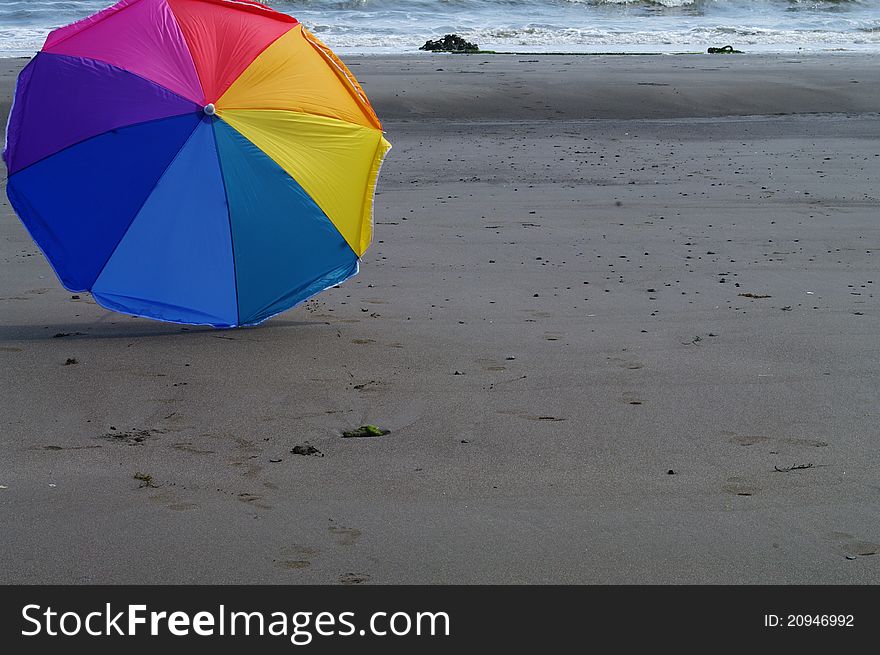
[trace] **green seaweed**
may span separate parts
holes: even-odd
[[[354,430],[343,431],[342,436],[345,438],[364,438],[384,436],[390,434],[390,430],[383,429],[373,425],[364,425]]]

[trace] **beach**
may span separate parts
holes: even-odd
[[[166,324],[111,313],[62,287],[3,196],[0,209],[0,583],[539,583],[880,583],[879,352],[880,68],[871,54],[595,56],[509,55],[345,57],[377,109],[393,148],[382,170],[375,208],[375,239],[357,277],[258,327],[226,331]],[[5,122],[16,76],[26,59],[0,59],[0,118]],[[391,430],[385,437],[346,439],[341,433],[367,423]]]

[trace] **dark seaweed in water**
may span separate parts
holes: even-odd
[[[428,40],[423,46],[419,48],[420,50],[436,52],[479,52],[479,45],[471,43],[456,34],[447,34],[442,39],[434,40]]]
[[[743,51],[735,50],[731,45],[727,45],[722,47],[708,47],[708,54],[743,54]]]

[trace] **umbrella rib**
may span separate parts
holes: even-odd
[[[216,131],[214,127],[215,122],[212,122],[211,128],[214,141],[218,165],[220,172],[221,181],[223,185],[226,201],[230,243],[232,251],[232,262],[235,292],[236,296],[236,313],[237,319],[236,323],[240,324],[241,320],[239,300],[238,278],[237,274],[235,254],[235,243],[233,234],[231,214],[231,208],[229,202],[229,195],[226,183],[226,179],[223,167]]]
[[[73,59],[80,59],[105,65],[112,68],[138,78],[146,82],[159,88],[163,91],[173,95],[182,100],[191,104],[197,109],[201,109],[201,104],[197,101],[173,90],[158,81],[149,78],[141,74],[130,70],[96,57],[80,55],[73,55],[41,51],[34,57],[34,61],[39,56],[55,57]]]
[[[355,257],[353,265],[349,264],[338,266],[324,272],[307,284],[299,288],[293,293],[288,292],[279,296],[264,306],[261,311],[276,304],[283,299],[293,297],[297,299],[290,306],[279,310],[255,321],[251,320],[260,315],[260,311],[245,319],[244,323],[239,316],[239,322],[246,327],[260,324],[303,303],[324,291],[338,285],[359,273],[359,258]],[[342,271],[352,271],[351,274],[341,279],[333,275]]]
[[[74,148],[82,143],[116,130],[123,130],[127,128],[163,120],[197,112],[200,108],[198,103],[170,89],[166,86],[137,73],[94,57],[83,57],[72,55],[61,55],[50,52],[38,52],[28,65],[29,66],[39,58],[44,55],[51,57],[64,57],[96,62],[123,72],[143,80],[184,101],[190,103],[193,107],[192,111],[185,111],[178,114],[170,114],[166,116],[160,116],[136,123],[131,123],[112,128],[87,137],[41,157],[11,174],[10,177],[33,166],[70,148]],[[18,94],[18,82],[12,98],[12,105],[9,109],[9,114],[6,118],[6,142],[7,148],[4,152],[4,157],[9,151],[9,127],[12,123],[13,110],[15,109],[15,99]]]
[[[372,197],[377,186],[379,169],[390,146],[385,138],[382,130],[334,118],[298,111],[280,109],[264,110],[231,110],[226,110],[233,119],[236,111],[256,114],[263,111],[323,121],[332,126],[341,126],[379,137],[369,164],[367,175],[367,188],[360,199],[357,213],[359,225],[354,243],[348,242],[348,236],[331,216],[332,213],[324,202],[319,202],[302,182],[302,174],[287,170],[281,162],[273,154],[265,153],[310,195],[334,227],[342,236],[359,259],[370,243],[363,244],[363,224],[365,219],[369,221],[371,235],[373,223],[373,208]],[[234,122],[223,118],[223,110],[219,113],[224,122],[246,139],[262,150],[263,149]],[[388,145],[380,160],[379,154],[382,150],[383,144]],[[366,210],[369,198],[369,216]]]
[[[325,44],[303,27],[302,35],[305,40],[319,55],[338,78],[346,90],[355,101],[355,103],[368,121],[372,123],[375,129],[381,130],[382,126],[370,102],[356,78],[340,59],[334,55]]]
[[[169,169],[192,138],[201,123],[198,122],[191,133],[185,140],[172,158],[165,167],[148,193],[141,204],[131,218],[126,228],[122,233],[103,264],[91,285],[90,290],[101,276],[104,270],[128,232],[137,217]]]
[[[126,130],[130,127],[138,127],[161,121],[166,121],[170,118],[176,118],[196,113],[191,111],[186,111],[181,114],[173,114],[170,116],[162,116],[158,118],[152,118],[149,120],[113,128],[78,141],[62,148],[62,149],[35,160],[26,166],[23,166],[9,176],[17,175],[22,172],[54,156],[71,149],[80,146],[86,142],[117,130]]]
[[[228,90],[247,69],[272,45],[298,25],[299,21],[291,16],[275,11],[267,7],[265,9],[272,14],[276,14],[282,17],[281,21],[292,23],[289,29],[272,40],[267,44],[255,55],[253,59],[222,91],[218,93],[214,102],[218,102]],[[168,4],[175,22],[179,28],[188,52],[193,61],[193,65],[203,93],[205,92],[205,86],[204,82],[201,78],[202,74],[195,60],[192,46],[187,35],[184,31],[179,19],[170,4]],[[212,2],[222,6],[228,3],[235,3],[236,0],[201,0],[205,2]],[[252,10],[243,8],[249,6],[243,3],[236,3],[238,5],[235,10],[250,11]],[[259,11],[259,15],[267,15]],[[275,15],[271,18],[277,19]]]
[[[233,272],[235,276],[236,304],[239,311],[238,321],[240,325],[254,325],[262,322],[272,316],[261,319],[255,323],[247,322],[251,316],[242,318],[238,301],[238,284],[237,271],[235,267],[235,247],[232,227],[231,208],[227,201],[227,211],[230,223],[230,240],[232,245],[233,261]],[[297,179],[251,140],[231,124],[218,117],[228,128],[232,130],[248,143],[261,152],[291,180],[305,192],[307,196],[311,198],[301,185]],[[325,210],[315,203],[323,218],[339,235],[342,240],[351,251],[355,258],[355,264],[357,269],[360,256],[348,242],[337,226],[329,217]],[[220,148],[217,144],[218,161],[221,171],[221,177],[228,202],[229,196],[226,184],[226,179],[223,173],[223,164],[219,154]],[[340,282],[335,282],[310,293],[294,304],[299,304],[323,290]],[[317,281],[327,278],[336,268],[323,274],[311,282],[306,288],[314,286]],[[271,306],[290,294],[283,294],[265,306]],[[215,145],[217,143],[217,134],[214,130]],[[284,309],[277,312],[273,316],[288,310]]]

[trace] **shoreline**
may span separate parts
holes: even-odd
[[[568,56],[579,57],[612,56],[616,57],[647,56],[679,57],[684,56],[708,55],[707,49],[711,47],[731,45],[740,52],[730,54],[753,56],[783,56],[824,57],[842,55],[880,55],[880,44],[871,44],[827,47],[806,49],[800,46],[777,49],[766,47],[759,47],[725,42],[720,44],[683,46],[667,49],[654,47],[643,49],[626,50],[622,49],[588,49],[518,50],[500,46],[471,53],[443,52],[422,52],[417,45],[405,50],[390,50],[382,48],[333,48],[342,57],[393,58],[481,55],[546,56]],[[35,50],[30,54],[8,53],[0,53],[0,61],[32,58],[40,50]]]

